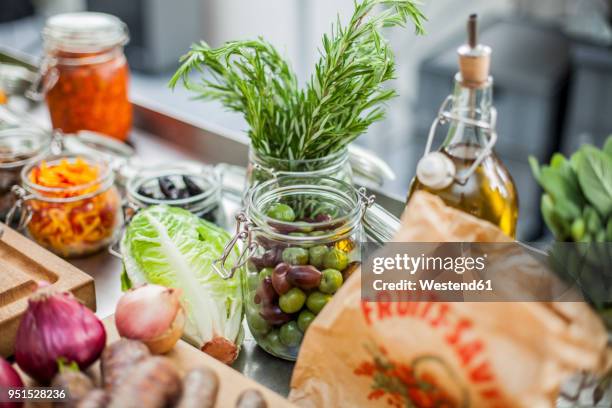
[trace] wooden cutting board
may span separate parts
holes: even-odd
[[[248,378],[232,368],[222,363],[180,339],[172,351],[165,355],[176,363],[177,368],[184,374],[192,368],[201,367],[208,367],[215,371],[219,379],[219,389],[215,408],[233,408],[241,393],[248,389],[256,389],[260,391],[267,403],[267,408],[286,408],[297,407],[278,394]],[[107,333],[107,344],[111,343],[119,338],[112,315],[104,320]],[[86,371],[94,380],[96,384],[100,384],[100,374],[99,361]],[[50,408],[52,403],[27,403],[25,408]],[[26,385],[34,385],[32,381],[17,368]],[[273,371],[269,375],[277,375]]]
[[[1,234],[0,242],[0,355],[6,357],[12,355],[16,332],[20,319],[27,306],[27,299],[37,288],[37,282],[46,281],[59,291],[70,291],[87,306],[95,312],[96,302],[93,278],[47,250],[13,230],[0,223]]]

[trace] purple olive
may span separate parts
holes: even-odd
[[[262,280],[260,285],[256,291],[254,299],[255,304],[260,304],[260,303],[264,306],[273,304],[277,300],[278,296],[273,286],[271,277],[267,277]]]
[[[286,263],[279,263],[274,269],[272,276],[272,284],[278,295],[282,295],[289,291],[292,287],[287,279],[287,275],[291,267]]]
[[[274,248],[265,252],[262,257],[262,262],[265,267],[275,267],[282,259],[282,249],[280,248]]]
[[[249,258],[248,264],[249,270],[256,270],[258,271],[264,268],[262,257],[252,256]]]
[[[320,213],[315,216],[314,221],[318,223],[327,222],[331,221],[332,220],[332,216],[328,214],[324,213]]]
[[[290,234],[288,233],[299,231],[300,229],[299,227],[287,223],[275,222],[269,222],[270,227],[271,227],[278,232],[282,234]]]
[[[265,319],[269,324],[276,325],[283,324],[293,319],[291,315],[283,312],[277,304],[270,304],[263,306],[260,312],[261,317]]]
[[[306,290],[313,289],[318,287],[321,281],[322,275],[320,271],[314,267],[310,265],[297,265],[291,267],[287,276],[287,279],[290,284]]]
[[[257,241],[263,248],[268,249],[283,248],[287,246],[287,245],[283,243],[269,238],[262,235],[258,235],[256,239]]]

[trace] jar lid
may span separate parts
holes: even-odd
[[[135,152],[133,148],[121,142],[97,132],[86,130],[82,130],[73,135],[64,135],[62,142],[64,148],[67,152],[77,154],[84,154],[94,156],[101,156],[107,162],[108,162],[113,170],[117,170],[127,162],[130,158],[134,156]]]
[[[52,138],[51,133],[40,128],[28,127],[18,127],[0,130],[0,168],[11,168],[20,166],[34,159],[47,154],[50,149]]]
[[[55,15],[49,18],[43,30],[43,38],[48,48],[55,48],[70,52],[95,52],[118,45],[123,45],[127,43],[129,37],[126,25],[118,18],[109,14],[94,12],[79,12]]]

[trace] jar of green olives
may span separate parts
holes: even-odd
[[[238,240],[242,240],[245,244],[237,264],[230,267],[226,266],[224,257],[214,263],[214,268],[223,276],[227,277],[238,271],[243,274],[243,290],[245,301],[247,322],[251,332],[258,343],[264,350],[280,358],[295,360],[303,337],[310,324],[349,277],[360,266],[360,244],[363,239],[362,217],[373,201],[373,197],[367,197],[364,190],[358,190],[343,181],[327,177],[294,177],[284,176],[269,180],[256,186],[247,193],[244,211],[239,214],[236,235],[226,248],[225,253],[229,253]]]

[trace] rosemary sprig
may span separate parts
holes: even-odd
[[[202,99],[219,100],[226,108],[243,114],[249,126],[249,135],[252,145],[258,152],[275,158],[294,159],[307,159],[324,157],[341,149],[367,130],[370,125],[384,117],[383,103],[396,96],[395,91],[383,87],[383,83],[394,77],[395,69],[393,54],[380,29],[387,27],[404,26],[410,18],[418,35],[424,32],[422,23],[425,18],[413,0],[355,0],[354,14],[345,27],[338,20],[332,27],[332,34],[324,35],[320,59],[313,74],[303,90],[299,87],[293,70],[273,46],[262,39],[247,41],[228,42],[215,50],[203,42],[193,46],[170,81],[170,86],[174,88],[179,80]],[[195,70],[205,73],[198,81],[192,81],[190,76]]]

